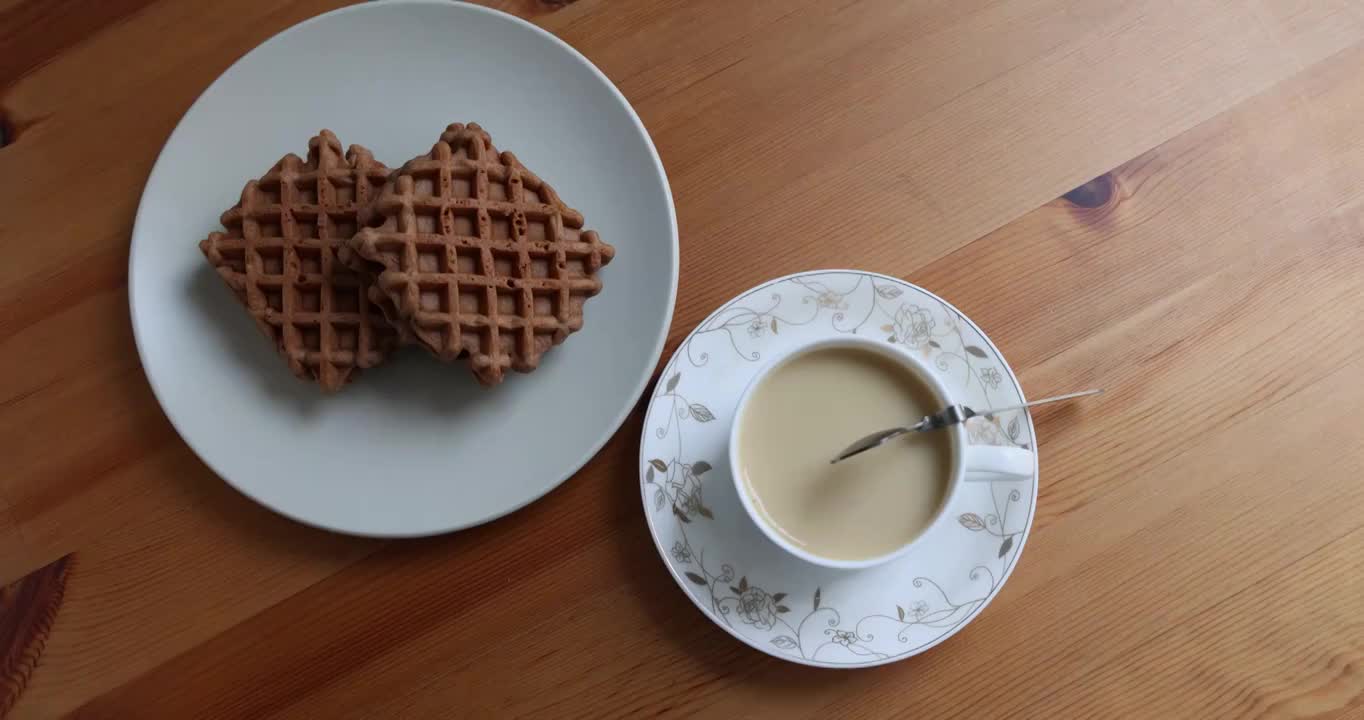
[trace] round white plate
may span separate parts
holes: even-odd
[[[503,13],[451,2],[387,2],[356,5],[308,20],[266,41],[230,67],[191,107],[167,142],[146,185],[134,228],[130,262],[130,301],[136,341],[152,389],[179,433],[213,470],[253,499],[301,522],[349,533],[383,536],[427,535],[463,528],[501,516],[538,498],[572,475],[607,441],[643,390],[661,352],[676,295],[678,243],[674,210],[664,170],[644,127],[616,87],[580,54],[545,31]],[[475,121],[560,193],[618,253],[603,273],[604,291],[586,304],[584,329],[547,354],[540,368],[485,391],[461,365],[443,366],[411,348],[331,397],[294,377],[199,252],[196,243],[217,227],[219,214],[235,203],[246,180],[260,176],[285,153],[305,154],[309,138],[323,127],[336,131],[343,144],[361,143],[392,168],[430,149],[448,123]]]
[[[981,612],[1002,586],[1018,560],[1031,525],[1037,492],[1036,468],[1031,479],[966,484],[949,510],[951,521],[929,528],[920,544],[904,558],[864,571],[826,569],[797,560],[767,539],[744,512],[731,478],[727,457],[728,430],[741,393],[766,360],[804,341],[853,333],[902,344],[923,355],[968,406],[989,407],[1023,402],[1020,386],[1001,354],[973,323],[939,297],[896,278],[859,271],[830,270],[799,274],[765,283],[728,302],[693,331],[667,365],[647,411],[641,444],[641,486],[647,521],[665,563],[682,589],[710,619],[739,639],[770,655],[810,665],[847,668],[882,664],[920,653],[951,636]],[[1031,417],[1023,411],[1003,415],[995,423],[979,418],[967,423],[969,442],[1033,447]],[[846,443],[832,437],[831,453]]]

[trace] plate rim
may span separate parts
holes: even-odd
[[[130,236],[128,266],[128,308],[138,360],[156,402],[178,436],[202,463],[227,485],[259,505],[302,525],[358,537],[387,538],[415,538],[441,535],[485,524],[516,512],[546,496],[582,470],[618,432],[649,385],[661,359],[676,308],[680,266],[679,230],[673,190],[653,138],[630,102],[611,79],[577,49],[549,31],[519,17],[484,6],[446,0],[389,0],[351,5],[310,17],[283,29],[252,47],[219,73],[189,105],[166,138],[143,185]],[[391,11],[406,6],[438,6],[453,12],[482,14],[521,27],[565,51],[605,85],[639,132],[661,182],[667,211],[670,237],[669,256],[671,269],[665,312],[646,365],[624,405],[597,440],[585,449],[581,458],[543,490],[514,505],[475,520],[413,532],[386,532],[356,529],[306,516],[266,501],[224,473],[186,433],[183,423],[170,411],[158,382],[148,367],[143,328],[139,324],[136,262],[140,238],[148,232],[144,228],[151,211],[146,202],[147,191],[165,170],[166,151],[184,129],[184,121],[228,74],[264,47],[318,22],[344,14]]]
[[[1033,527],[1040,489],[1040,451],[1034,439],[1033,455],[1034,459],[1033,477],[1034,495],[1018,545],[1013,564],[1005,569],[999,581],[973,612],[942,635],[912,652],[858,664],[821,662],[810,658],[775,653],[721,622],[688,590],[688,586],[668,558],[667,551],[659,539],[650,510],[643,468],[647,463],[644,451],[648,426],[641,429],[637,467],[639,475],[641,508],[653,543],[662,563],[682,593],[696,608],[706,620],[749,647],[777,659],[808,666],[832,670],[854,670],[891,664],[923,654],[954,636],[979,617],[1000,593],[1019,564]],[[954,305],[935,293],[906,279],[873,271],[848,268],[825,268],[796,272],[762,281],[728,298],[694,326],[680,342],[677,351],[662,365],[665,369],[670,366],[697,330],[741,298],[768,287],[797,278],[834,273],[847,273],[868,276],[908,285],[941,303],[973,328],[994,353],[1025,403],[1023,388],[1016,374],[992,339],[968,316]],[[1037,436],[1030,410],[1023,411],[1032,438]],[[645,408],[646,417],[654,401],[652,396]]]

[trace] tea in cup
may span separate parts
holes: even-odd
[[[944,520],[945,511],[969,473],[974,479],[1027,478],[1035,471],[1035,456],[1025,449],[969,445],[963,425],[904,435],[878,448],[834,465],[829,460],[850,441],[875,431],[911,424],[954,403],[949,391],[933,370],[898,345],[850,336],[808,343],[774,360],[756,376],[741,397],[730,435],[730,461],[739,497],[750,517],[773,542],[802,559],[825,566],[850,569],[874,566],[904,555],[929,527]]]

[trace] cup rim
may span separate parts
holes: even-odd
[[[952,397],[944,383],[926,364],[901,347],[887,342],[851,335],[845,337],[823,338],[803,343],[784,352],[771,360],[753,376],[741,394],[730,426],[728,454],[731,478],[740,501],[750,519],[768,539],[790,554],[809,563],[830,568],[851,570],[869,568],[885,564],[904,556],[925,537],[930,529],[940,524],[954,501],[964,480],[967,443],[964,427],[960,424],[945,428],[952,439],[952,468],[942,500],[934,514],[913,537],[897,548],[881,555],[854,560],[836,559],[812,553],[791,543],[760,516],[750,497],[740,470],[738,434],[754,390],[776,370],[799,357],[822,350],[844,347],[870,351],[890,358],[913,373],[928,386],[939,402],[950,405]]]

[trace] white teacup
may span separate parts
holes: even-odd
[[[1029,478],[1035,469],[1033,452],[1019,448],[969,444],[964,425],[958,424],[930,432],[947,433],[951,444],[951,467],[937,508],[917,532],[899,547],[873,557],[846,559],[827,557],[795,544],[771,524],[754,504],[740,438],[755,390],[778,369],[798,358],[818,351],[842,348],[877,354],[908,371],[931,393],[936,406],[926,412],[935,412],[960,402],[930,367],[902,347],[888,342],[848,336],[803,344],[770,361],[754,378],[741,396],[730,432],[729,458],[736,489],[745,510],[766,536],[789,553],[811,563],[839,569],[861,569],[886,563],[906,555],[932,527],[951,521],[947,513],[966,482]],[[843,431],[836,427],[828,427],[827,452],[830,457],[869,430]],[[905,417],[893,423],[908,426],[920,421],[920,417]],[[845,463],[856,463],[858,458],[851,458]],[[887,452],[879,448],[867,452]],[[822,451],[824,439],[819,440]]]

